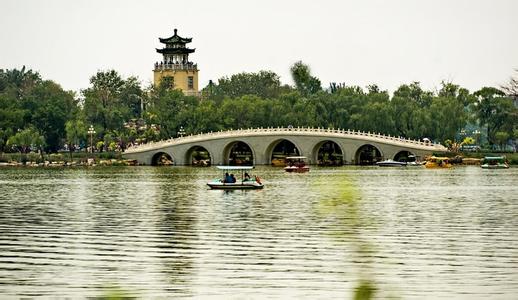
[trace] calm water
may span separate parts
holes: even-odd
[[[228,192],[207,190],[205,182],[221,175],[215,168],[151,167],[114,168],[60,169],[0,168],[0,298],[36,297],[91,297],[122,293],[141,298],[199,297],[204,298],[332,298],[351,299],[359,286],[375,289],[377,298],[429,299],[518,299],[518,167],[507,170],[483,170],[477,167],[460,167],[448,170],[372,168],[313,168],[309,174],[285,174],[278,168],[260,167],[255,170],[265,181],[265,190]]]

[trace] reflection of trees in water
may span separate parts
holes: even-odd
[[[299,152],[295,145],[291,142],[287,140],[282,140],[274,147],[273,152],[273,153],[277,154],[281,154],[286,156],[290,156],[290,155],[294,156],[299,155]]]
[[[192,166],[210,166],[211,162],[210,154],[209,153],[205,148],[200,146],[196,146],[189,151],[188,156],[189,156],[187,160],[188,162],[190,161]]]
[[[364,145],[357,150],[356,155],[356,163],[360,165],[372,165],[376,163],[377,162],[382,160],[381,152],[375,146],[369,145]]]
[[[373,225],[370,221],[368,216],[363,215],[361,208],[362,197],[354,181],[344,175],[339,176],[325,177],[320,177],[313,183],[313,188],[317,189],[321,197],[315,209],[319,217],[326,220],[334,220],[333,224],[330,224],[329,232],[335,242],[345,246],[349,246],[353,248],[351,261],[358,262],[359,269],[358,282],[354,292],[354,299],[371,299],[374,295],[376,289],[373,277],[373,266],[372,257],[375,249],[371,243],[363,238],[361,232],[362,228],[372,227]]]
[[[335,143],[331,141],[327,141],[320,146],[318,150],[317,159],[319,165],[330,166],[336,166],[343,165],[343,154],[339,146]]]
[[[229,152],[229,165],[253,165],[253,156],[251,148],[246,144],[242,142],[238,142],[233,145],[232,146]]]
[[[411,152],[407,151],[401,151],[397,153],[394,158],[394,161],[398,161],[407,162],[409,161],[409,156],[414,155]]]
[[[278,143],[275,146],[272,150],[272,154],[270,159],[273,164],[278,166],[285,165],[285,157],[292,156],[299,156],[300,154],[299,150],[296,147],[293,143],[287,140],[283,140]]]
[[[158,223],[156,225],[160,231],[158,238],[159,240],[155,246],[157,251],[161,254],[160,259],[163,266],[162,272],[165,274],[172,289],[182,294],[188,294],[190,285],[189,281],[193,272],[194,264],[195,242],[198,238],[195,227],[196,221],[196,217],[193,207],[192,199],[178,196],[178,191],[170,181],[166,180],[157,187],[156,201],[158,217]]]

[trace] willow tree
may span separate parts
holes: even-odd
[[[42,155],[42,148],[45,143],[44,137],[34,128],[29,127],[16,133],[16,134],[10,137],[7,142],[7,145],[12,147],[18,150],[21,154],[22,162],[26,162],[26,154],[30,152],[32,148],[39,149]]]

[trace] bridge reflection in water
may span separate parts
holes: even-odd
[[[384,159],[395,159],[399,157],[411,155],[423,157],[434,152],[448,151],[445,147],[439,144],[429,143],[382,134],[341,129],[303,128],[266,128],[244,129],[205,133],[177,138],[131,147],[124,152],[124,158],[137,160],[140,164],[149,165],[157,165],[165,155],[176,165],[191,165],[200,159],[192,155],[202,153],[206,164],[219,165],[233,164],[252,165],[270,165],[275,159],[295,154],[307,156],[309,164],[330,162],[334,165],[349,164],[371,164]]]

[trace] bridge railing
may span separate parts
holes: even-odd
[[[309,132],[314,133],[332,134],[371,137],[396,142],[424,146],[432,148],[439,147],[443,147],[439,144],[430,142],[425,142],[412,139],[408,139],[398,136],[384,135],[379,133],[375,133],[345,129],[338,129],[318,127],[267,127],[265,128],[261,127],[259,128],[253,128],[221,131],[195,134],[176,138],[172,138],[165,140],[132,146],[125,151],[129,152],[138,151],[143,151],[161,147],[168,145],[180,143],[187,143],[191,141],[196,141],[208,137],[217,137],[224,136],[226,137],[241,136],[248,134],[259,133],[265,133],[263,134],[284,132],[289,133],[305,133]]]

